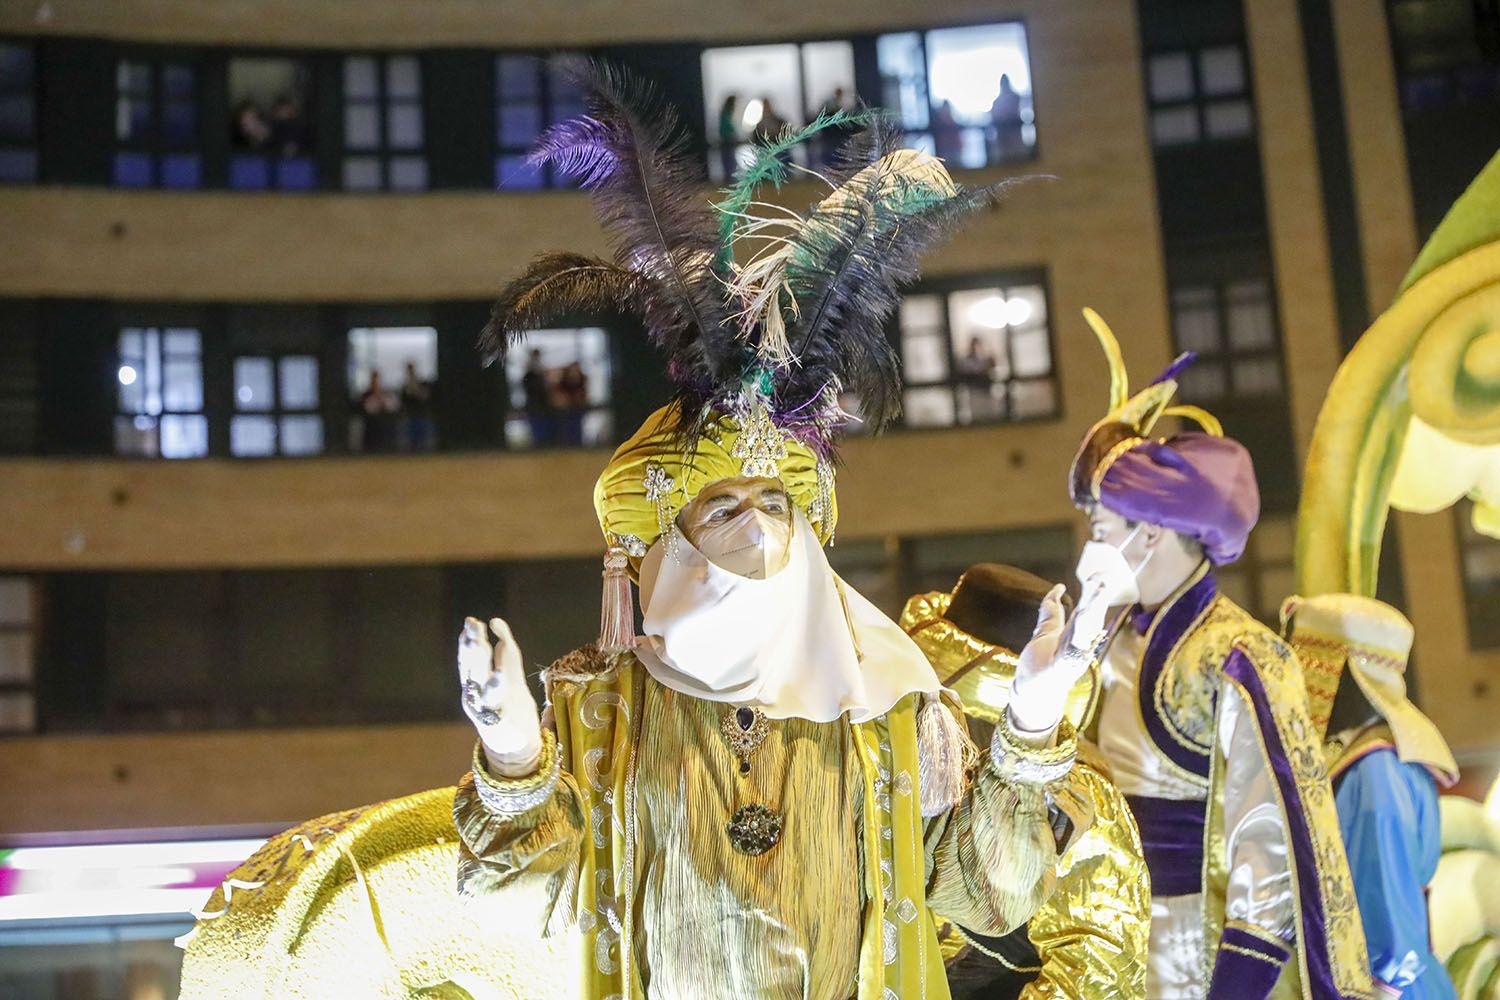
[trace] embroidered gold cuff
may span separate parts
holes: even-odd
[[[1012,729],[1009,720],[1009,713],[1001,713],[1001,718],[995,728],[991,740],[989,763],[993,772],[1004,780],[1041,785],[1059,780],[1069,772],[1076,758],[1077,748],[1076,732],[1072,724],[1065,718],[1059,722],[1055,744],[1046,748],[1029,747]]]
[[[488,811],[499,817],[512,817],[531,810],[545,803],[555,791],[560,775],[560,755],[555,734],[547,729],[542,729],[542,746],[535,773],[524,777],[512,779],[493,776],[487,770],[482,741],[476,740],[472,764],[475,791]]]

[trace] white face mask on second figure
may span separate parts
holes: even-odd
[[[787,563],[791,527],[788,521],[752,507],[729,520],[698,529],[695,547],[706,557],[721,568],[750,579],[766,579],[781,571]]]
[[[1100,602],[1103,607],[1132,604],[1139,600],[1136,575],[1154,553],[1149,554],[1139,567],[1131,567],[1122,553],[1142,528],[1138,525],[1119,546],[1096,540],[1089,540],[1082,549],[1075,573],[1082,587],[1081,602]]]

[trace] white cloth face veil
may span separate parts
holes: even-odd
[[[911,692],[937,693],[942,686],[923,653],[903,630],[834,574],[812,525],[795,508],[781,567],[762,578],[751,578],[726,568],[720,561],[757,561],[725,550],[739,547],[759,529],[735,524],[752,520],[742,514],[723,525],[723,533],[700,538],[721,553],[713,559],[681,535],[673,557],[658,540],[644,558],[639,572],[644,629],[635,651],[652,676],[669,689],[707,700],[761,708],[771,718],[797,717],[827,723],[848,712],[851,722],[864,722],[883,714]],[[767,551],[774,549],[774,529],[764,528],[765,544],[756,547],[760,567],[767,567]]]

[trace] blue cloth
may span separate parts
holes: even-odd
[[[1456,992],[1442,964],[1430,951],[1427,903],[1423,891],[1436,870],[1440,853],[1438,790],[1431,774],[1422,765],[1403,763],[1392,748],[1373,750],[1351,765],[1335,782],[1336,805],[1366,938],[1374,976],[1401,991],[1402,1000],[1456,1000]]]

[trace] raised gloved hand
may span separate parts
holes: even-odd
[[[1020,655],[1009,704],[1012,727],[1023,733],[1050,733],[1061,720],[1067,696],[1089,665],[1090,657],[1087,652],[1076,650],[1062,643],[1064,631],[1063,585],[1059,584],[1049,591],[1040,606],[1036,631]]]
[[[500,618],[491,618],[489,625],[495,636],[493,648],[484,623],[471,617],[466,619],[459,641],[458,662],[464,711],[476,727],[491,771],[498,777],[525,777],[535,770],[542,746],[540,720],[536,704],[527,685],[520,651],[506,622]]]

